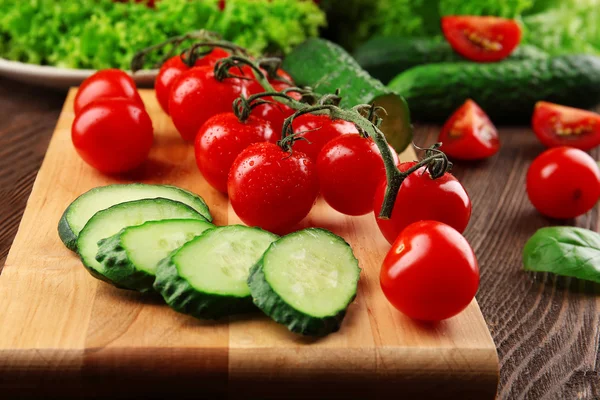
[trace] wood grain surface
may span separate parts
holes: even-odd
[[[392,389],[416,398],[493,399],[497,383],[497,357],[494,345],[475,301],[458,316],[438,324],[423,324],[410,320],[389,305],[378,286],[379,265],[389,247],[370,215],[354,218],[337,213],[319,199],[304,225],[327,227],[350,242],[363,269],[357,300],[352,304],[340,332],[319,340],[300,338],[260,314],[217,322],[201,321],[172,311],[154,298],[117,289],[92,278],[82,266],[78,258],[60,243],[56,231],[57,222],[68,203],[90,188],[118,181],[94,170],[81,161],[72,147],[70,136],[73,90],[65,103],[0,280],[0,373],[0,389],[10,396],[27,390],[33,396],[81,397],[83,389],[88,396],[172,395],[177,394],[198,397],[198,386],[207,398],[339,398],[380,396]],[[240,222],[225,197],[211,188],[196,170],[192,148],[180,139],[170,120],[160,109],[152,91],[141,92],[154,123],[155,143],[149,160],[139,169],[120,180],[175,184],[204,196],[218,225]],[[410,149],[399,158],[414,159],[414,152]]]
[[[528,127],[502,128],[500,130],[502,145],[500,153],[487,162],[455,165],[454,172],[466,187],[473,200],[474,207],[472,221],[466,232],[478,256],[481,268],[481,284],[477,298],[497,347],[501,363],[498,399],[600,399],[599,354],[600,310],[594,285],[540,275],[527,275],[521,271],[521,250],[525,241],[537,228],[554,224],[535,212],[525,196],[524,185],[526,170],[533,157],[543,150]],[[64,94],[0,79],[0,269],[13,239],[65,98]],[[416,143],[423,145],[435,142],[438,127],[415,125]],[[598,209],[567,223],[598,230]],[[592,153],[598,159],[598,150]]]

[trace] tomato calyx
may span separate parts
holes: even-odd
[[[295,84],[287,77],[280,73],[282,62],[281,58],[273,57],[265,57],[258,60],[259,67],[265,71],[267,78],[271,81],[280,82],[292,86]]]

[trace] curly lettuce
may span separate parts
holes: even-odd
[[[266,52],[287,53],[296,45],[308,38],[318,35],[319,28],[325,25],[325,15],[312,1],[286,0],[228,0],[223,11],[219,10],[218,0],[162,0],[157,2],[154,10],[136,2],[117,3],[110,0],[0,0],[0,57],[30,63],[50,65],[72,68],[127,68],[132,57],[136,51],[174,36],[201,29],[216,31],[225,38],[247,48],[254,54]],[[149,65],[161,57],[159,52],[148,60]]]

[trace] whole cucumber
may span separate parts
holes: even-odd
[[[495,123],[525,122],[531,119],[535,103],[542,100],[580,108],[590,108],[600,103],[600,58],[588,55],[567,55],[540,60],[507,61],[486,64],[468,63],[442,63],[417,66],[406,71],[394,78],[388,87],[405,97],[409,104],[411,114],[415,120],[428,121],[444,121],[467,99],[472,99],[481,106]]]
[[[400,96],[372,77],[358,65],[354,59],[341,47],[327,40],[313,38],[296,47],[284,60],[283,67],[292,77],[297,85],[312,87],[316,93],[323,94],[334,93],[339,88],[342,98],[341,107],[349,108],[359,104],[369,104],[373,103],[386,109],[387,114],[383,120],[381,128],[387,139],[397,152],[403,151],[412,141],[412,130],[409,111],[405,100]]]
[[[374,77],[386,84],[401,72],[418,65],[433,63],[468,61],[453,50],[446,40],[437,38],[381,37],[372,38],[357,48],[353,54],[354,57],[361,67]],[[521,45],[506,59],[511,60],[531,60],[548,58],[547,54],[534,46],[528,45]]]

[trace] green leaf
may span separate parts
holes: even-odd
[[[562,227],[548,227],[538,230],[527,242],[523,251],[524,270],[540,272],[550,272],[556,274],[600,283],[600,234],[593,231],[581,228]]]

